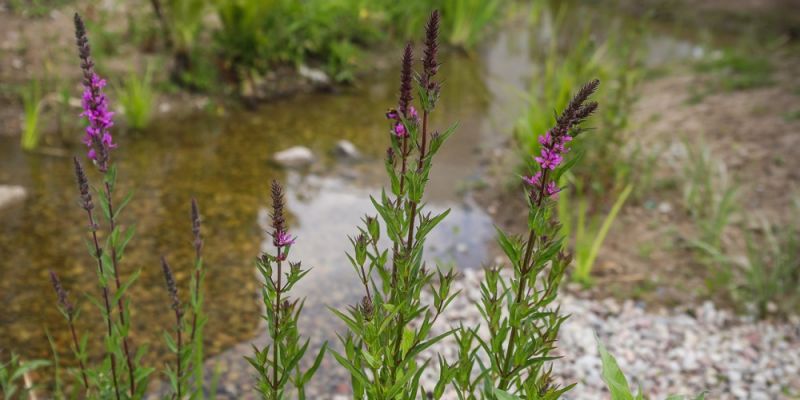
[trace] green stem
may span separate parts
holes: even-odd
[[[519,304],[523,299],[526,292],[527,276],[531,269],[529,265],[531,260],[534,245],[536,237],[534,229],[530,229],[526,250],[523,262],[520,267],[520,280],[515,300],[515,304]],[[518,330],[516,326],[511,328],[507,350],[504,362],[504,366],[501,372],[501,379],[498,388],[502,390],[506,390],[509,383],[509,372],[511,369],[511,362],[517,334]],[[544,169],[542,174],[540,191],[537,200],[536,208],[539,209],[541,207],[544,196],[544,192],[547,182],[548,174],[548,170]]]
[[[105,281],[105,276],[102,258],[102,249],[99,244],[97,236],[97,227],[92,210],[88,209],[87,211],[90,229],[92,233],[92,237],[95,250],[95,256],[97,260],[99,272],[101,276],[101,280]],[[110,339],[112,335],[112,324],[111,307],[109,297],[109,292],[107,284],[103,282],[102,291],[106,311],[107,335]],[[109,351],[108,354],[110,360],[113,384],[115,389],[116,399],[120,400],[120,396],[116,371],[116,358],[113,352]]]
[[[275,314],[273,344],[273,382],[272,386],[273,392],[273,399],[278,400],[278,355],[279,357],[278,348],[278,339],[280,323],[280,311],[281,289],[282,262],[280,261],[281,255],[281,248],[279,247],[277,251],[277,276],[276,293]]]
[[[129,347],[128,340],[127,331],[123,338],[123,347],[129,372],[131,396],[134,396],[136,392],[135,387],[135,370]],[[116,223],[113,208],[111,185],[107,181],[105,184],[109,215],[110,231],[112,235],[116,227]],[[111,243],[111,257],[115,281],[116,290],[120,292],[121,286],[118,270],[118,256],[117,258],[115,243]],[[124,296],[121,292],[117,303],[118,307],[120,323],[124,326],[126,324],[124,308]]]

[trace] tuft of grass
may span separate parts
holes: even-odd
[[[441,6],[443,17],[443,28],[447,42],[453,46],[465,49],[474,48],[493,23],[498,19],[504,0],[443,0]]]
[[[696,69],[700,72],[711,75],[715,85],[725,90],[745,90],[769,85],[773,83],[772,77],[773,67],[768,57],[755,55],[749,51],[745,51],[740,45],[714,53],[697,64]]]
[[[16,398],[23,399],[31,397],[33,386],[27,382],[28,374],[40,368],[50,365],[49,361],[41,360],[22,361],[17,354],[11,353],[9,361],[0,359],[0,393],[7,399],[12,399]]]
[[[39,123],[42,106],[42,92],[41,85],[38,79],[32,79],[22,92],[23,108],[24,113],[23,118],[21,142],[21,147],[25,150],[30,151],[36,149],[40,143],[41,133]]]
[[[746,304],[752,304],[760,317],[772,312],[789,313],[797,313],[800,309],[800,235],[795,224],[790,223],[778,228],[772,225],[763,217],[760,221],[762,234],[759,238],[751,234],[746,234],[746,257],[742,264],[742,280],[736,287],[737,299]],[[795,221],[800,215],[800,206],[795,214]]]
[[[710,273],[706,280],[706,284],[710,292],[727,292],[734,279],[726,249],[723,243],[723,238],[733,217],[739,209],[737,201],[738,188],[731,182],[725,164],[714,156],[706,143],[702,140],[695,144],[684,141],[687,157],[683,167],[683,200],[684,206],[697,230],[697,236],[688,240],[691,248],[695,250],[700,263],[708,267]]]
[[[620,210],[631,193],[633,186],[629,184],[617,197],[610,210],[604,218],[589,215],[588,198],[580,195],[580,191],[576,190],[578,199],[576,207],[566,190],[560,193],[557,207],[559,219],[562,223],[562,234],[568,238],[574,237],[573,242],[575,257],[575,268],[572,278],[585,286],[590,286],[592,282],[591,273],[600,250],[610,229],[617,217]],[[572,213],[578,214],[575,218]]]
[[[126,122],[131,129],[138,130],[146,128],[149,124],[151,120],[156,96],[155,90],[152,84],[152,74],[151,69],[148,65],[143,75],[132,72],[122,82],[116,89],[118,101],[121,106]]]
[[[738,189],[731,181],[725,163],[714,156],[709,146],[702,140],[695,144],[684,141],[687,157],[683,167],[684,184],[683,193],[684,206],[698,228],[700,233],[699,240],[707,246],[720,249],[723,234],[731,219],[738,208],[736,202]]]

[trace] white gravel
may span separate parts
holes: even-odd
[[[800,319],[793,317],[787,322],[757,321],[718,309],[710,302],[691,309],[650,311],[630,301],[582,299],[564,292],[560,297],[562,311],[571,316],[561,328],[559,345],[563,358],[554,363],[554,372],[562,383],[579,383],[566,397],[570,399],[589,399],[608,398],[601,376],[601,366],[596,347],[595,334],[606,345],[628,377],[632,387],[641,386],[648,398],[663,399],[672,394],[696,395],[706,390],[708,399],[797,399],[800,392]],[[480,322],[480,316],[474,304],[480,299],[478,285],[482,276],[481,271],[465,271],[455,288],[463,290],[437,325],[439,331],[456,324],[473,325]],[[453,344],[445,342],[433,349],[451,359],[455,356]],[[428,382],[436,376],[432,370],[425,378]]]

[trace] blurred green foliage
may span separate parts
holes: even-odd
[[[254,74],[262,74],[280,64],[294,65],[311,64],[320,66],[337,82],[353,80],[358,66],[360,49],[395,39],[411,38],[411,32],[420,32],[426,18],[433,9],[439,9],[443,15],[442,36],[450,45],[465,49],[472,49],[498,19],[507,0],[437,0],[433,1],[411,0],[402,3],[388,0],[216,0],[157,0],[152,2],[161,18],[166,42],[174,50],[179,81],[191,81],[195,65],[202,62],[197,57],[217,57],[224,74],[237,80],[249,79]],[[206,12],[215,15],[219,21],[218,27],[203,23]],[[205,33],[213,39],[214,53],[207,52],[208,44],[200,39]]]

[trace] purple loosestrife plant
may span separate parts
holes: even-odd
[[[455,275],[437,270],[432,272],[423,260],[423,251],[426,238],[433,228],[447,216],[449,210],[437,215],[425,212],[422,200],[434,156],[455,129],[455,124],[442,133],[432,133],[428,123],[429,115],[434,111],[441,87],[435,77],[439,65],[437,59],[439,13],[434,11],[427,25],[422,71],[413,78],[413,48],[408,44],[403,52],[398,106],[385,114],[390,121],[389,137],[391,146],[387,151],[386,167],[391,183],[391,196],[384,191],[379,199],[371,198],[379,216],[364,218],[364,225],[351,240],[353,248],[348,257],[365,290],[362,301],[345,311],[332,310],[348,326],[348,332],[340,338],[344,348],[343,352],[332,352],[337,361],[349,371],[355,399],[395,399],[440,398],[448,381],[443,378],[435,388],[421,388],[419,380],[431,360],[421,361],[418,356],[426,349],[450,335],[452,331],[430,338],[431,328],[456,295],[449,290]],[[392,244],[386,250],[379,247],[382,223]],[[421,296],[422,290],[430,290],[434,298],[432,304],[422,303]],[[420,112],[414,106],[412,92],[415,86]]]
[[[291,298],[288,292],[310,271],[302,268],[300,262],[293,263],[287,261],[292,246],[297,239],[289,233],[283,214],[284,206],[283,189],[277,181],[272,181],[272,209],[271,217],[273,244],[275,248],[275,254],[264,253],[255,261],[263,280],[262,297],[265,309],[264,318],[267,322],[271,344],[261,349],[254,346],[254,353],[252,357],[245,357],[257,373],[257,389],[264,399],[273,400],[292,398],[290,394],[293,386],[298,399],[305,400],[305,387],[320,366],[328,343],[323,344],[312,365],[306,370],[301,369],[300,364],[309,346],[309,340],[301,341],[297,324],[305,300]]]
[[[165,257],[162,257],[162,271],[164,275],[171,308],[175,314],[175,338],[165,332],[165,337],[168,347],[175,355],[175,367],[168,365],[165,373],[169,381],[171,398],[182,399],[187,396],[192,399],[205,399],[203,367],[203,329],[207,320],[203,310],[202,288],[205,275],[202,254],[203,241],[201,233],[201,218],[198,203],[194,198],[191,202],[192,242],[195,252],[193,272],[190,284],[189,309],[192,318],[184,318],[186,311],[179,298],[177,285],[173,276],[172,271]]]
[[[89,246],[91,256],[96,260],[98,278],[103,300],[92,300],[100,309],[106,323],[105,346],[107,356],[102,364],[95,367],[86,367],[86,340],[77,343],[73,325],[78,313],[70,312],[63,301],[59,303],[72,332],[76,355],[82,365],[82,378],[87,398],[142,398],[147,386],[147,379],[152,369],[137,367],[141,354],[134,354],[128,338],[130,323],[128,302],[125,293],[138,276],[138,270],[124,284],[120,278],[119,264],[126,246],[134,234],[133,226],[123,232],[117,221],[119,214],[131,198],[130,194],[115,209],[112,197],[117,172],[111,162],[110,151],[115,148],[110,130],[113,125],[113,113],[108,111],[108,100],[102,91],[106,83],[95,72],[85,25],[79,15],[75,14],[75,32],[83,76],[83,115],[88,121],[83,142],[90,148],[87,155],[104,175],[102,189],[96,191],[99,207],[107,223],[105,238],[101,238],[99,221],[95,214],[95,204],[86,172],[78,159],[73,159],[80,197],[80,205],[87,214],[89,231],[91,235]],[[60,300],[65,299],[60,283],[54,278],[53,283]],[[112,279],[115,285],[113,291],[109,283]],[[127,369],[127,374],[122,373],[123,368]]]
[[[481,288],[482,298],[478,306],[489,332],[489,337],[480,337],[475,329],[461,328],[457,335],[460,352],[459,361],[443,365],[448,375],[452,376],[456,391],[461,399],[556,399],[572,387],[558,387],[552,381],[548,362],[558,358],[552,355],[560,327],[566,318],[554,304],[560,283],[571,258],[564,250],[565,238],[560,233],[560,226],[553,214],[555,199],[560,189],[555,185],[561,175],[567,171],[578,161],[579,157],[573,157],[565,162],[569,142],[580,132],[579,125],[597,109],[597,103],[587,100],[598,89],[599,81],[593,80],[581,88],[557,119],[554,127],[539,138],[542,147],[540,155],[534,157],[534,174],[524,178],[529,209],[528,222],[529,232],[527,241],[507,235],[498,229],[498,241],[514,269],[509,282],[497,268],[487,269]],[[488,356],[488,365],[478,359],[480,353]],[[479,362],[481,366],[479,375],[472,373]]]

